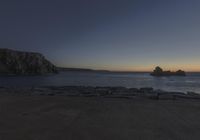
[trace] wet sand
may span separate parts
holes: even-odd
[[[138,97],[130,99],[116,98],[88,97],[78,97],[56,96],[30,96],[24,95],[22,96],[0,96],[0,140],[113,140],[181,140],[199,140],[200,136],[200,104],[199,100],[186,99],[170,100],[154,100]]]

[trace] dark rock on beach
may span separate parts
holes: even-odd
[[[89,87],[81,86],[64,86],[58,87],[51,86],[47,87],[26,87],[28,88],[22,87],[23,88],[16,87],[12,87],[12,88],[8,87],[4,87],[0,88],[0,96],[8,95],[15,96],[19,96],[25,95],[32,96],[36,96],[40,95],[45,96],[59,96],[88,97],[112,98],[125,98],[129,99],[136,98],[153,99],[162,100],[167,100],[188,99],[200,99],[200,94],[191,92],[185,93],[181,92],[177,92],[158,90],[154,89],[151,87],[146,87],[138,89],[139,88],[135,88],[115,87],[93,87],[87,86]]]
[[[151,87],[143,87],[145,88],[140,88],[140,92],[145,93],[151,93],[155,90]]]
[[[52,73],[56,73],[58,69],[41,54],[40,53],[28,52],[17,51],[8,49],[0,49],[0,74],[39,74]]]

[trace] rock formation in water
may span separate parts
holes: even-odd
[[[167,71],[163,71],[163,69],[158,66],[157,66],[153,72],[150,74],[153,76],[186,76],[186,73],[184,71],[180,70],[179,70],[175,72]]]
[[[17,51],[8,49],[0,49],[0,74],[39,74],[52,73],[56,73],[57,71],[57,70],[56,66],[55,66],[47,60],[45,58],[42,54],[38,53],[28,52]]]

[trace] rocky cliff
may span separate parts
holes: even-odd
[[[55,73],[57,72],[57,68],[45,58],[42,54],[38,53],[28,52],[24,52],[7,49],[0,49],[0,74],[40,74],[51,73]]]

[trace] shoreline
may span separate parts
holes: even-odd
[[[159,100],[164,99],[169,99],[174,100],[183,98],[186,99],[200,99],[200,94],[193,92],[186,92],[188,93],[180,92],[172,92],[160,90],[156,90],[151,87],[136,88],[116,87],[102,87],[82,86],[43,86],[39,87],[0,87],[0,96],[20,96],[24,95],[33,96],[63,96],[84,97],[93,97],[114,98],[125,98],[129,99],[134,98],[143,98]]]

